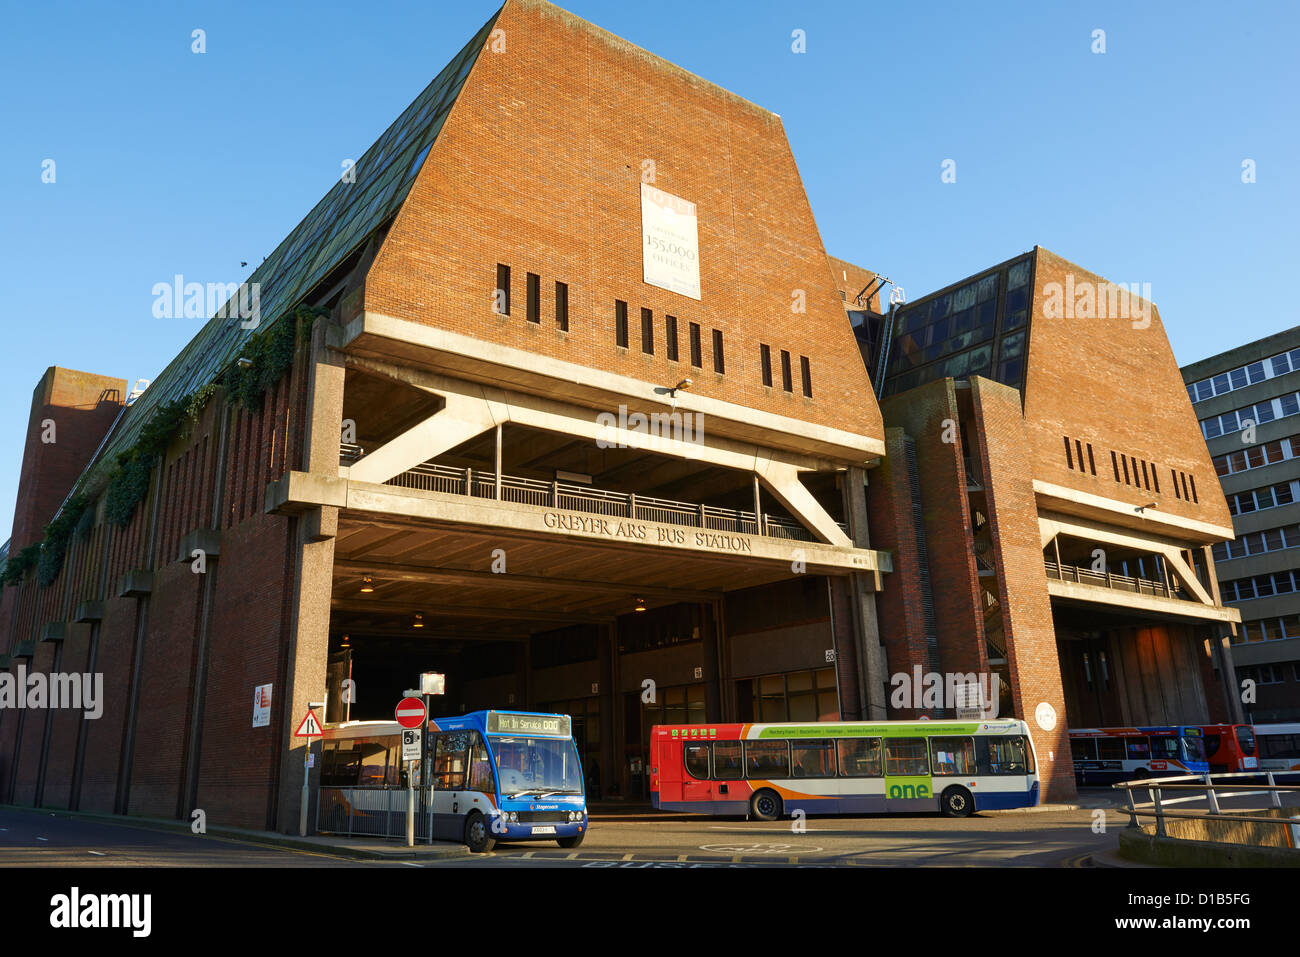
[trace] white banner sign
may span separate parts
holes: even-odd
[[[272,695],[272,684],[263,684],[255,687],[254,707],[252,727],[267,727],[270,723],[270,711]]]
[[[701,299],[699,266],[697,206],[642,182],[641,193],[643,259],[643,279],[648,284],[699,300]]]

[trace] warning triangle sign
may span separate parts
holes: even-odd
[[[319,722],[313,711],[309,709],[309,711],[303,719],[294,735],[296,737],[304,737],[323,736],[323,731]]]

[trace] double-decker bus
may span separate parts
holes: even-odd
[[[1251,725],[1237,724],[1229,725],[1203,725],[1204,741],[1209,771],[1213,773],[1229,773],[1254,771],[1260,767],[1257,752],[1257,737]]]
[[[1039,803],[1039,784],[1032,742],[1024,721],[919,721],[680,725],[654,726],[651,731],[650,784],[652,806],[660,809],[718,814],[745,814],[767,822],[798,811],[808,814],[837,814],[941,811],[948,816],[965,816],[976,810],[1028,807]]]
[[[1300,772],[1300,723],[1277,723],[1254,725],[1258,744],[1259,769],[1276,772]]]
[[[424,765],[417,777],[423,831],[433,839],[460,841],[476,852],[490,851],[498,841],[554,840],[566,849],[580,845],[588,828],[582,767],[572,736],[569,715],[480,710],[460,717],[429,719],[424,739]],[[332,831],[393,836],[404,834],[406,773],[400,761],[401,729],[395,721],[367,721],[324,728],[319,825]]]
[[[1202,728],[1195,726],[1155,726],[1071,729],[1069,733],[1073,762],[1077,785],[1112,783],[1118,781],[1155,776],[1205,773],[1209,770]]]

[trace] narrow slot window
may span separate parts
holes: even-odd
[[[557,325],[561,331],[568,331],[568,287],[566,283],[557,282],[555,292],[555,313]]]
[[[720,330],[715,329],[712,331],[713,363],[715,372],[719,374],[725,374],[725,365],[723,347],[723,336]]]
[[[812,397],[812,393],[810,367],[810,363],[808,357],[800,356],[801,375],[803,392],[805,397]]]
[[[791,358],[789,352],[785,350],[781,350],[781,357],[783,388],[786,392],[793,392],[791,362]]]
[[[702,368],[701,332],[700,327],[697,323],[693,322],[689,324],[689,335],[690,361],[692,366],[698,368]]]
[[[527,273],[526,278],[526,317],[528,322],[540,323],[540,278],[537,274]]]
[[[674,362],[678,360],[677,318],[669,314],[665,319],[666,353],[667,359]]]
[[[501,315],[510,315],[510,267],[502,264],[497,264],[496,271],[496,286],[494,294],[494,311]]]
[[[1092,445],[1088,442],[1087,447],[1089,468],[1092,475],[1096,476],[1095,462]]]
[[[760,344],[760,359],[762,384],[767,387],[772,387],[771,351],[769,346],[764,344]]]
[[[627,306],[626,302],[620,300],[616,300],[616,343],[619,348],[628,348],[628,327]]]
[[[641,345],[643,353],[649,355],[654,355],[653,315],[652,310],[645,308],[641,308]]]
[[[1071,445],[1071,441],[1068,437],[1064,437],[1064,443],[1067,460],[1067,467],[1073,471],[1074,468]]]

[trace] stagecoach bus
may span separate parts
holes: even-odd
[[[1281,723],[1255,725],[1259,756],[1259,769],[1276,772],[1289,771],[1300,772],[1300,723]],[[1295,779],[1289,779],[1293,784]]]
[[[1101,784],[1166,775],[1203,774],[1209,770],[1202,727],[1193,726],[1160,726],[1074,729],[1069,732],[1076,782],[1080,785]]]
[[[745,814],[767,822],[798,811],[808,814],[839,814],[940,811],[949,816],[965,816],[976,810],[1028,807],[1039,803],[1039,784],[1032,742],[1026,724],[1020,720],[980,721],[910,721],[679,725],[656,726],[651,729],[650,789],[654,808],[717,814]]]
[[[482,710],[459,717],[429,719],[424,738],[426,770],[417,773],[419,832],[441,840],[462,841],[474,852],[490,851],[497,841],[553,840],[566,849],[580,845],[588,828],[582,767],[571,734],[571,718],[567,715]],[[406,772],[400,760],[401,728],[395,721],[367,721],[324,728],[319,825],[335,832],[404,836]]]
[[[1206,725],[1202,727],[1209,771],[1213,773],[1231,773],[1253,771],[1259,768],[1257,749],[1257,737],[1251,725],[1238,724],[1234,725]]]

